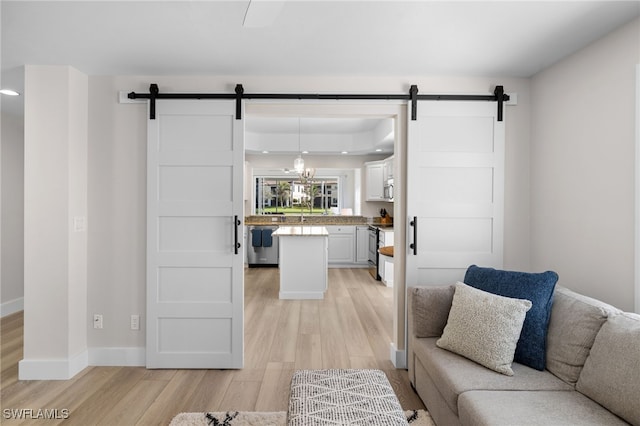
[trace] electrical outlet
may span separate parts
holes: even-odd
[[[94,314],[93,323],[94,329],[103,329],[103,316],[100,314]]]
[[[82,216],[75,216],[73,219],[73,224],[74,232],[82,232],[86,231],[86,217]]]
[[[140,316],[136,314],[137,315],[131,315],[130,320],[130,326],[131,330],[139,330],[140,328]]]

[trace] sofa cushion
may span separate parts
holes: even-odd
[[[511,376],[513,372],[511,365],[526,313],[531,307],[531,301],[509,298],[482,291],[458,282],[455,287],[455,291],[447,322],[441,338],[436,342],[439,347],[455,352],[497,372]]]
[[[437,337],[441,336],[447,321],[453,298],[455,286],[451,285],[446,286],[422,287],[410,288],[413,317],[413,334],[417,337]]]
[[[459,395],[470,390],[573,390],[573,387],[565,383],[547,371],[542,372],[517,363],[511,364],[515,376],[508,376],[497,373],[452,352],[439,348],[436,344],[437,338],[412,339],[413,345],[412,350],[437,387],[450,409],[457,414],[458,410],[457,400]],[[416,376],[416,382],[420,382],[420,378]]]
[[[460,425],[457,413],[451,410],[433,381],[422,365],[419,359],[415,359],[415,365],[416,369],[415,374],[417,379],[415,383],[415,389],[418,394],[428,409],[429,414],[437,425],[458,426]]]
[[[558,377],[568,383],[575,385],[597,334],[609,315],[621,312],[613,307],[597,300],[581,295],[561,286],[556,286],[547,337],[546,368]]]
[[[467,269],[464,280],[465,283],[479,289],[507,297],[530,300],[533,307],[528,311],[516,349],[514,359],[515,361],[539,370],[545,370],[546,346],[546,337],[553,299],[554,288],[559,277],[555,272],[549,271],[541,273],[532,273],[498,270],[491,268],[483,268],[473,265]]]
[[[518,425],[522,426],[555,425],[574,425],[578,424],[582,426],[627,425],[624,421],[585,396],[575,391],[524,391],[516,392],[494,391],[470,391],[463,394],[458,398],[460,424],[486,426],[507,426]]]
[[[634,425],[640,425],[640,315],[623,313],[610,317],[605,323],[596,337],[577,384],[576,389]]]

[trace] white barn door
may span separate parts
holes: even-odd
[[[156,105],[156,119],[148,120],[147,205],[147,330],[146,363],[148,368],[241,368],[243,364],[243,249],[236,246],[242,239],[243,202],[242,198],[244,153],[243,140],[243,120],[235,120],[235,101],[177,100],[157,100]]]
[[[495,102],[480,102],[418,101],[417,120],[408,120],[407,171],[407,186],[408,242],[406,266],[407,288],[418,285],[443,285],[461,281],[468,266],[472,264],[502,268],[503,256],[504,161],[504,122],[497,121],[497,107]]]

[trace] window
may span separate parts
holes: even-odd
[[[308,180],[302,180],[298,176],[294,177],[255,177],[255,214],[298,214],[330,215],[339,212],[340,207],[339,198],[339,179],[335,177],[319,177]]]

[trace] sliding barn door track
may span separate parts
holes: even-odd
[[[417,85],[411,85],[408,94],[260,94],[251,94],[245,93],[242,84],[236,84],[235,93],[160,93],[158,84],[150,84],[149,93],[140,93],[132,92],[128,94],[128,99],[150,99],[150,119],[155,119],[155,100],[160,99],[228,99],[236,101],[236,119],[241,119],[241,100],[246,99],[277,99],[300,100],[405,100],[411,102],[411,120],[417,120],[417,102],[423,100],[450,101],[482,101],[497,102],[497,121],[503,121],[503,104],[510,99],[508,94],[504,94],[504,88],[500,85],[496,86],[493,95],[487,95],[419,94]]]

